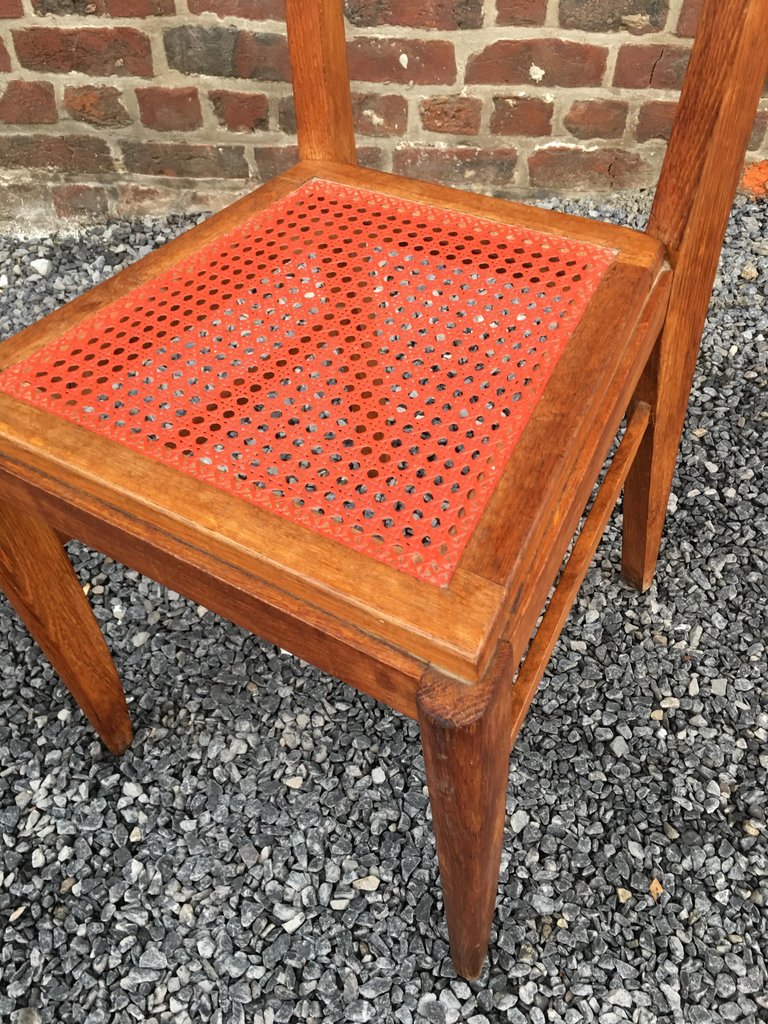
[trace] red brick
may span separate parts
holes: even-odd
[[[482,99],[471,97],[432,97],[421,101],[419,110],[423,127],[429,131],[458,135],[478,135],[482,110]]]
[[[0,19],[18,18],[23,16],[23,9],[21,0],[0,0]]]
[[[248,169],[242,147],[224,147],[199,144],[121,141],[126,169],[131,172],[149,175],[188,178],[248,178]]]
[[[694,37],[701,12],[703,5],[703,0],[684,0],[677,26],[677,35],[684,37]]]
[[[131,124],[131,116],[122,104],[120,90],[112,86],[87,86],[67,86],[64,91],[64,108],[73,119],[100,127],[117,127]]]
[[[11,124],[50,124],[58,121],[53,87],[51,83],[38,81],[23,81],[15,80],[9,82],[5,91],[0,99],[0,121]]]
[[[67,29],[35,27],[13,31],[18,61],[26,68],[44,73],[64,73],[75,71],[93,75],[110,75],[150,77],[153,72],[149,38],[143,33],[130,27]]]
[[[186,74],[233,78],[239,77],[264,81],[290,81],[291,74],[286,40],[284,34],[254,33],[226,25],[178,25],[164,31],[164,42],[169,66]]]
[[[471,57],[467,65],[466,80],[467,84],[492,84],[523,85],[540,84],[545,87],[559,86],[566,87],[595,86],[601,84],[606,65],[608,50],[604,47],[555,39],[538,39],[534,40],[500,40],[489,45],[481,52]],[[539,78],[532,77],[531,69],[534,65],[545,73]]]
[[[0,72],[9,72],[11,69],[10,58],[2,40],[0,38]]]
[[[564,28],[591,31],[614,31],[625,30],[638,34],[663,30],[665,26],[669,7],[669,0],[560,0],[559,13],[559,23]]]
[[[45,168],[84,173],[96,173],[115,170],[106,142],[101,139],[80,135],[65,137],[42,135],[0,135],[0,167],[24,170]]]
[[[132,219],[138,216],[158,214],[160,203],[166,195],[165,191],[146,186],[137,185],[133,183],[120,183],[117,187],[117,198],[115,206],[115,216],[126,219]]]
[[[650,44],[639,45],[627,44],[620,48],[615,69],[613,85],[623,88],[642,89],[653,88],[673,90],[680,89],[690,53],[689,47],[678,45]]]
[[[452,43],[442,40],[359,38],[350,41],[348,45],[350,75],[353,80],[375,82],[395,82],[405,84],[454,84],[457,72],[454,48]]]
[[[547,4],[545,0],[497,0],[497,23],[501,25],[512,25],[523,26],[544,24]]]
[[[364,167],[380,170],[385,170],[385,164],[387,160],[387,156],[381,148],[374,146],[358,146],[357,151],[357,155],[358,163]]]
[[[57,185],[52,189],[54,207],[59,217],[67,219],[104,221],[108,212],[108,201],[107,192],[103,187],[78,184]]]
[[[285,0],[188,0],[189,11],[193,14],[212,13],[222,18],[236,17],[255,20],[283,20]]]
[[[622,150],[608,149],[585,151],[569,147],[552,147],[536,151],[529,158],[529,177],[532,186],[557,192],[566,190],[615,189],[627,189],[650,185],[650,170],[639,154]]]
[[[106,15],[114,17],[144,17],[170,15],[175,13],[175,0],[32,0],[33,9],[37,15],[76,15],[80,16],[99,15]]]
[[[298,162],[298,147],[289,145],[285,146],[277,145],[271,146],[255,147],[253,153],[261,181],[266,181],[289,169]]]
[[[480,191],[494,191],[508,188],[512,181],[517,161],[517,151],[510,147],[491,149],[463,146],[440,149],[410,145],[399,147],[394,153],[393,170],[397,173],[420,179],[461,186]]]
[[[652,101],[644,104],[640,109],[635,134],[636,139],[640,142],[656,139],[668,140],[670,135],[676,109],[678,104],[673,101]]]
[[[133,17],[140,18],[172,15],[176,12],[174,0],[107,0],[107,11],[113,17]]]
[[[247,93],[222,90],[211,90],[208,94],[216,117],[221,125],[234,132],[245,132],[268,129],[269,124],[269,103],[266,95],[258,93]]]
[[[458,30],[480,28],[483,23],[483,0],[413,0],[347,0],[345,7],[346,15],[352,24],[364,27],[383,25],[396,25],[422,29]]]
[[[494,97],[494,106],[490,126],[491,134],[517,136],[547,136],[551,134],[551,126],[554,104],[539,98],[523,97]]]
[[[407,127],[408,107],[406,99],[401,95],[385,94],[353,93],[352,100],[356,131],[363,135],[375,137],[386,137],[403,135]]]
[[[139,108],[141,122],[147,127],[160,131],[183,131],[195,129],[202,125],[202,113],[197,89],[193,87],[170,89],[156,87],[136,88],[136,96]]]
[[[236,42],[234,56],[234,67],[236,76],[249,79],[277,81],[291,81],[291,72],[286,39],[283,35],[271,34],[258,34],[247,32],[240,32]]]
[[[625,130],[629,104],[621,101],[597,99],[574,102],[563,120],[565,126],[571,134],[580,139],[603,138],[607,139],[621,137]]]
[[[32,8],[35,14],[42,16],[51,15],[75,15],[84,16],[90,13],[97,14],[104,14],[104,0],[32,0]]]

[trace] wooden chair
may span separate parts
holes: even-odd
[[[344,679],[420,723],[452,954],[458,973],[476,977],[485,959],[498,879],[510,749],[617,497],[624,488],[623,576],[640,589],[649,587],[654,570],[696,354],[727,220],[765,73],[768,50],[768,0],[707,0],[647,234],[366,170],[356,166],[341,0],[286,0],[301,159],[294,168],[22,333],[0,348],[0,584],[110,751],[121,753],[133,738],[123,692],[100,631],[62,547],[62,537],[76,537]],[[626,431],[533,640],[536,623],[625,412]]]

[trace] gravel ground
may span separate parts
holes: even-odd
[[[614,518],[513,754],[500,893],[489,963],[477,984],[457,979],[449,962],[417,727],[303,663],[100,555],[72,544],[71,552],[122,673],[137,732],[133,748],[119,761],[106,754],[8,607],[0,599],[0,922],[0,1018],[18,1024],[135,1022],[456,1022],[752,1022],[768,1020],[768,927],[766,590],[765,365],[768,318],[768,205],[740,201],[732,221],[701,360],[662,557],[654,587],[642,597],[619,582],[619,516]],[[5,336],[185,226],[178,221],[125,225],[44,241],[0,240],[0,336]],[[644,201],[630,200],[624,218],[642,219]]]

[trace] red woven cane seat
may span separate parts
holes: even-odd
[[[616,255],[613,250],[348,186],[313,179],[229,233],[103,309],[0,376],[0,390],[71,421],[436,585],[447,583],[508,458],[597,285]]]

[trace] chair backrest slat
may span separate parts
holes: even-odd
[[[356,164],[354,131],[346,51],[342,0],[286,0],[286,21],[292,73],[300,158],[310,160],[325,160]]]

